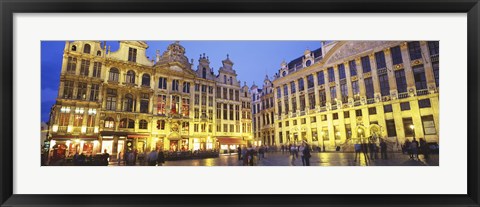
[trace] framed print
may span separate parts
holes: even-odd
[[[365,206],[369,205],[434,206],[479,206],[477,104],[478,94],[478,1],[426,1],[404,2],[340,1],[262,1],[254,2],[232,1],[135,1],[47,2],[2,1],[1,61],[2,66],[1,99],[1,206],[117,206],[209,206],[213,205],[238,206]]]

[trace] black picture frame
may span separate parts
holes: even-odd
[[[414,206],[480,206],[479,179],[479,152],[480,146],[478,141],[480,128],[478,124],[479,110],[479,49],[479,20],[480,6],[478,0],[421,0],[411,1],[389,0],[340,0],[336,1],[326,0],[258,0],[254,1],[238,0],[146,0],[139,1],[129,0],[101,0],[97,1],[89,0],[85,1],[49,0],[0,0],[1,17],[0,48],[1,77],[0,90],[0,111],[2,123],[0,125],[0,163],[1,167],[0,188],[0,206],[159,206],[294,206]],[[13,110],[15,106],[13,102],[13,43],[13,14],[18,13],[116,13],[114,12],[145,13],[155,13],[159,12],[172,13],[207,12],[220,13],[256,13],[260,12],[271,13],[319,13],[323,12],[334,13],[415,13],[419,12],[430,13],[467,13],[468,37],[468,134],[468,178],[467,194],[463,195],[313,195],[210,195],[206,192],[202,195],[27,195],[13,194],[13,130]],[[294,189],[284,189],[289,191]]]

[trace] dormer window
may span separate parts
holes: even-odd
[[[99,49],[97,52],[97,56],[101,56],[101,51]]]
[[[138,49],[133,48],[129,48],[128,59],[128,61],[132,62],[136,62],[137,50]]]
[[[76,51],[77,47],[76,49],[76,45],[73,45],[71,48],[72,51]]]
[[[307,60],[306,63],[306,67],[309,67],[311,64],[311,60]]]
[[[85,44],[84,48],[83,53],[85,53],[89,54],[91,49],[91,46],[89,44]]]

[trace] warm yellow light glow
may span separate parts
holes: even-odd
[[[67,132],[72,132],[73,128],[71,125],[67,127]]]
[[[337,132],[336,135],[339,136],[340,136],[340,132]]]
[[[80,142],[80,139],[75,139],[75,142],[78,143]]]
[[[55,123],[52,127],[52,131],[55,132],[59,131],[58,130],[58,125],[56,124]]]
[[[363,131],[360,129],[356,130],[360,133]]]
[[[412,125],[414,124],[410,125],[410,127],[413,131],[414,128],[414,125]]]
[[[87,127],[86,126],[82,126],[81,131],[81,133],[84,133],[82,134],[86,133]]]

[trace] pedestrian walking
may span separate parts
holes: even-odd
[[[362,148],[360,143],[356,143],[354,146],[355,155],[354,162],[358,161],[357,160],[357,158],[360,159],[361,151],[362,153]]]
[[[415,157],[418,161],[418,147],[419,145],[415,138],[413,138],[413,140],[410,144],[411,154],[410,158],[413,159],[415,159]]]
[[[305,166],[305,162],[304,151],[305,147],[303,143],[302,142],[302,146],[301,144],[298,149],[299,149],[300,154],[302,162],[302,166]]]
[[[156,165],[158,152],[156,150],[152,150],[147,156],[147,165],[150,166],[154,166]]]
[[[238,152],[238,160],[241,160],[242,158],[242,150],[240,145],[237,150]]]
[[[289,148],[290,152],[291,156],[292,156],[291,163],[294,167],[295,166],[296,154],[295,156],[296,147],[295,145],[291,145],[290,150]]]
[[[110,156],[108,152],[107,153],[107,149],[104,149],[103,158],[103,164],[104,166],[108,166],[109,162],[109,158]]]
[[[120,166],[122,162],[122,159],[124,159],[123,151],[120,151],[117,158],[117,162],[118,166]]]
[[[425,159],[427,159],[429,154],[429,148],[427,142],[424,140],[426,139],[420,138],[420,147],[421,151],[424,156]]]
[[[306,143],[304,143],[303,156],[304,158],[305,166],[310,166],[310,163],[311,153],[309,145]]]
[[[157,166],[161,166],[165,163],[165,159],[163,150],[161,149],[159,149],[157,157]]]
[[[130,166],[134,166],[135,164],[135,156],[133,152],[128,152],[127,159],[127,165]]]
[[[248,164],[248,151],[246,147],[243,147],[242,150],[243,166],[247,166]]]
[[[382,159],[386,160],[387,158],[387,145],[384,139],[381,139],[380,145],[381,155],[381,159]]]
[[[370,159],[374,160],[375,158],[375,143],[372,142],[368,144],[369,149],[370,153]]]

